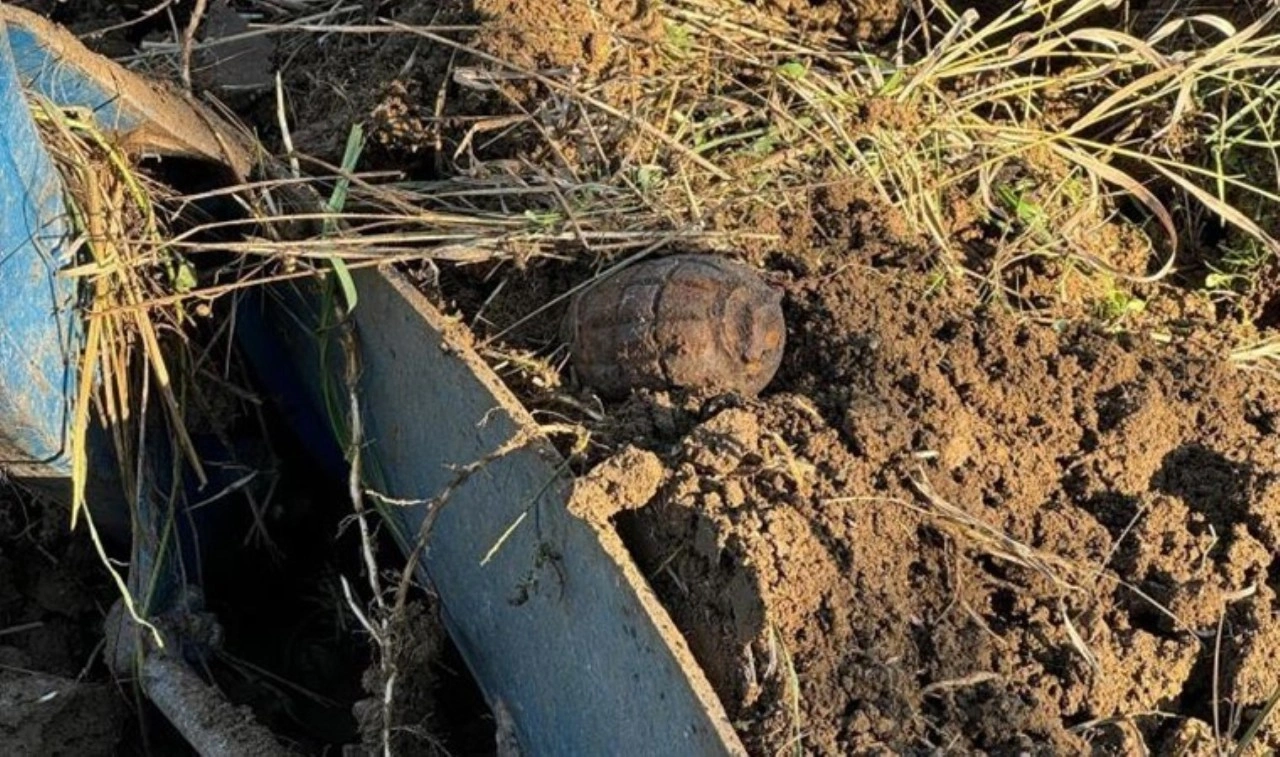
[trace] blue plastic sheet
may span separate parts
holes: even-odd
[[[70,431],[82,334],[77,281],[61,272],[74,262],[76,233],[68,212],[61,176],[43,144],[31,113],[30,92],[58,107],[90,111],[103,131],[126,132],[141,123],[140,111],[112,90],[110,75],[99,71],[100,80],[59,58],[57,49],[35,30],[0,19],[0,469],[30,484],[57,482],[43,489],[54,496],[68,495],[71,466]],[[123,541],[135,536],[134,574],[147,581],[156,576],[155,562],[167,562],[159,591],[146,590],[154,608],[172,605],[182,581],[181,566],[151,547],[165,542],[160,533],[170,525],[170,503],[153,498],[152,492],[168,492],[172,461],[162,428],[152,432],[141,489],[126,496],[106,432],[91,423],[87,444],[89,505],[101,530]],[[198,572],[194,536],[187,519],[178,519],[185,564]],[[218,439],[196,439],[197,446],[217,460],[230,455]],[[229,482],[215,479],[209,486],[224,486]]]
[[[69,474],[68,436],[74,375],[77,322],[74,310],[76,288],[74,282],[57,274],[68,263],[70,253],[69,226],[58,175],[39,138],[21,84],[21,74],[9,32],[0,34],[0,462],[17,475],[53,476]],[[38,55],[28,36],[21,44],[28,67]]]

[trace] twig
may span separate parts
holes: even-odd
[[[1221,643],[1227,610],[1224,604],[1220,615],[1215,636],[1212,670],[1212,701],[1214,738],[1215,748],[1220,757],[1225,757],[1226,752],[1223,746],[1223,734],[1220,721],[1220,709],[1221,705],[1220,692],[1220,673]]]
[[[443,489],[424,506],[425,514],[408,557],[396,594],[394,606],[397,613],[402,611],[407,602],[408,595],[415,573],[425,551],[433,526],[452,494],[474,474],[489,464],[521,448],[530,441],[529,432],[522,431],[517,433],[497,448],[480,459],[465,465],[458,467],[454,476]]]
[[[265,757],[290,757],[296,753],[281,746],[270,732],[229,702],[213,687],[207,684],[183,662],[164,652],[146,653],[140,672],[142,687],[147,696],[202,757],[236,757],[250,754]]]
[[[136,16],[130,19],[94,30],[83,35],[82,39],[96,39],[113,32],[128,28],[143,22],[162,12],[173,4],[174,0],[162,0],[160,2]]]
[[[1048,579],[1055,587],[1064,592],[1081,592],[1081,588],[1075,583],[1062,577],[1061,573],[1072,574],[1077,572],[1077,568],[1061,557],[1037,551],[1002,532],[945,500],[936,491],[921,468],[910,480],[917,492],[926,500],[937,515],[963,528],[982,542],[985,550],[992,555],[1033,570]]]
[[[1001,681],[1005,677],[998,673],[987,671],[979,671],[959,678],[933,682],[923,687],[920,691],[921,696],[935,695],[941,692],[974,686],[993,681]]]
[[[286,155],[294,180],[300,179],[301,173],[288,121],[281,73],[277,71],[275,76],[276,112],[278,124],[280,128],[283,145],[286,151]]]
[[[192,61],[195,38],[206,11],[208,0],[195,0],[191,15],[182,35],[180,63],[180,72],[183,85],[188,92],[192,91],[191,62]]]

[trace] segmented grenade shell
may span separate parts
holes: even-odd
[[[619,397],[635,388],[709,390],[756,395],[773,379],[781,361],[785,343],[785,327],[781,306],[782,292],[766,285],[745,265],[712,256],[680,255],[638,264],[618,273],[582,293],[572,302],[564,325],[578,379],[604,396]]]

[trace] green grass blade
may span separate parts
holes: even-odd
[[[1252,722],[1237,744],[1232,753],[1232,757],[1243,757],[1254,741],[1262,726],[1280,701],[1280,687],[1277,688],[1256,718]]]
[[[331,214],[339,214],[344,209],[350,187],[349,174],[353,173],[364,145],[364,134],[360,124],[354,124],[350,130],[341,166],[342,172],[335,185],[328,202],[327,209]],[[348,313],[354,310],[358,301],[358,294],[350,271],[344,260],[338,257],[328,259],[341,289]],[[337,219],[330,217],[324,223],[324,235],[328,237],[338,232]]]

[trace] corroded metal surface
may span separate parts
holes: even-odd
[[[564,326],[579,380],[606,396],[621,396],[636,388],[711,390],[756,395],[770,382],[779,367],[785,344],[785,326],[781,306],[782,293],[764,283],[749,267],[716,256],[679,255],[639,264],[622,271],[581,294],[572,303]]]

